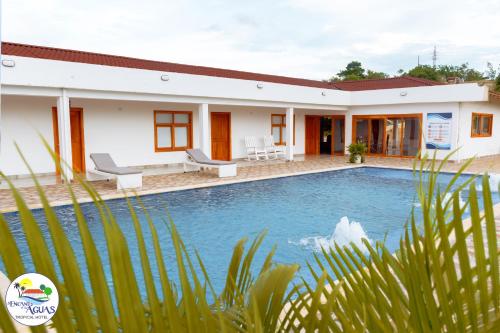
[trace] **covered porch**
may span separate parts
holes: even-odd
[[[296,157],[306,154],[318,155],[322,153],[343,155],[345,144],[345,117],[348,110],[344,107],[286,104],[271,102],[189,98],[94,92],[59,89],[17,89],[3,91],[1,125],[3,134],[0,169],[20,186],[30,186],[29,171],[16,150],[16,143],[35,173],[45,185],[56,184],[64,176],[73,179],[73,170],[90,180],[103,179],[88,172],[95,168],[89,155],[93,153],[109,153],[118,165],[140,168],[146,176],[176,173],[182,172],[182,164],[186,157],[185,150],[189,148],[198,148],[213,159],[237,161],[240,166],[246,166],[247,150],[244,139],[250,135],[257,139],[258,145],[263,145],[263,137],[271,137],[276,145],[285,147],[286,154],[280,162],[293,161]],[[65,162],[61,170],[56,169],[56,164],[42,140]],[[274,162],[265,161],[268,165]]]

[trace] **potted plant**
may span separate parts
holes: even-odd
[[[367,147],[365,143],[359,141],[355,143],[351,143],[348,147],[348,151],[350,155],[349,162],[352,163],[357,163],[355,164],[363,163],[365,160],[365,156],[364,156],[367,151]]]

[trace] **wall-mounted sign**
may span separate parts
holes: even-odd
[[[427,149],[450,150],[451,148],[452,119],[452,113],[427,113],[427,140],[426,147]]]

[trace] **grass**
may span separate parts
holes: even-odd
[[[294,283],[299,265],[286,265],[273,262],[274,250],[267,254],[264,264],[257,270],[252,269],[254,257],[266,234],[261,234],[248,245],[245,238],[235,245],[227,270],[225,286],[221,291],[214,290],[199,254],[190,257],[173,221],[168,222],[178,275],[176,286],[168,272],[155,225],[144,210],[155,253],[148,253],[137,211],[129,202],[129,210],[135,230],[144,282],[140,287],[132,268],[132,259],[124,232],[108,207],[91,185],[80,178],[75,178],[92,198],[102,221],[111,267],[112,289],[104,274],[102,254],[98,251],[71,186],[67,187],[72,199],[80,240],[86,256],[87,272],[79,267],[73,249],[41,187],[33,175],[47,221],[49,232],[56,256],[49,256],[49,247],[36,220],[17,190],[5,175],[0,175],[9,184],[16,202],[21,222],[36,271],[49,277],[55,284],[60,294],[61,303],[51,325],[59,332],[273,332],[281,331],[329,332],[498,332],[500,328],[500,287],[499,254],[491,193],[487,174],[458,186],[456,182],[470,162],[466,163],[446,187],[438,186],[439,172],[446,162],[424,157],[414,165],[417,195],[421,206],[420,213],[412,212],[406,233],[401,237],[399,249],[393,254],[381,242],[364,244],[369,252],[367,257],[356,245],[326,249],[313,257],[308,266],[314,280]],[[17,243],[4,217],[0,214],[0,252],[8,277],[12,279],[26,272]],[[5,307],[0,306],[0,327],[3,332],[13,332],[14,327]],[[460,202],[460,191],[468,189],[470,194],[465,204]],[[85,290],[83,279],[86,274],[90,277],[91,293]],[[159,279],[154,279],[151,265],[158,266]],[[464,224],[466,210],[470,211],[470,224]],[[476,191],[476,181],[481,182],[482,192]],[[31,328],[35,332],[44,332],[46,327]],[[141,297],[141,287],[145,287],[146,297]],[[196,273],[195,266],[201,267],[201,274]],[[472,244],[474,251],[470,253],[468,243]],[[484,211],[479,210],[481,201]],[[117,306],[113,307],[113,296]]]

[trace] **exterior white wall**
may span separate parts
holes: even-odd
[[[285,114],[286,108],[294,108],[295,120],[295,154],[305,154],[305,115],[346,114],[346,146],[350,144],[352,136],[352,115],[423,113],[423,152],[434,153],[425,149],[425,132],[428,112],[452,112],[453,118],[452,149],[463,147],[454,158],[458,160],[475,155],[482,156],[499,153],[500,127],[498,104],[488,103],[488,88],[472,84],[446,85],[436,86],[351,92],[264,82],[262,89],[258,89],[256,81],[155,71],[9,56],[15,63],[15,67],[0,66],[2,77],[2,112],[0,123],[2,134],[0,169],[8,175],[22,175],[28,172],[15,150],[14,141],[18,143],[36,173],[50,173],[55,171],[54,163],[38,138],[38,132],[53,146],[53,136],[51,107],[56,105],[56,98],[66,91],[73,107],[82,107],[84,111],[84,128],[86,163],[87,169],[94,168],[88,154],[95,152],[110,152],[118,165],[130,166],[178,163],[184,159],[184,152],[154,152],[154,110],[189,110],[193,112],[193,147],[199,147],[198,103],[209,103],[209,112],[231,112],[232,154],[233,159],[245,157],[244,137],[250,135],[260,138],[271,134],[271,113]],[[492,138],[470,138],[471,112],[495,113],[493,134]],[[438,151],[437,158],[443,158],[449,151]],[[159,80],[162,74],[168,74],[170,79],[166,81]]]
[[[445,85],[351,92],[339,90],[263,82],[262,89],[257,88],[257,81],[178,73],[167,73],[158,71],[88,64],[15,56],[6,56],[5,59],[15,61],[15,67],[0,67],[3,85],[9,88],[36,87],[59,89],[66,88],[70,97],[78,97],[71,95],[72,91],[82,94],[89,91],[140,94],[155,94],[164,96],[249,101],[264,101],[272,103],[296,104],[282,106],[295,108],[317,106],[321,109],[338,109],[342,107],[371,105],[488,101],[488,87],[474,84]],[[169,81],[162,81],[161,76],[167,74]],[[215,101],[205,101],[214,105]]]
[[[137,166],[176,163],[182,162],[185,158],[185,152],[154,152],[154,110],[166,110],[193,111],[193,147],[199,147],[198,116],[195,105],[184,104],[148,103],[92,100],[71,100],[71,107],[83,107],[83,116],[86,169],[93,169],[94,165],[89,157],[90,153],[106,152],[111,154],[116,163],[120,166]],[[52,149],[54,143],[52,113],[51,108],[56,105],[55,99],[31,97],[17,97],[10,96],[2,98],[2,118],[0,123],[2,127],[2,143],[0,161],[0,169],[7,175],[27,175],[28,171],[15,149],[14,142],[18,143],[35,173],[42,174],[55,172],[55,165],[50,155],[45,148],[40,138],[39,133],[46,139]]]
[[[464,84],[427,86],[405,88],[357,91],[351,92],[351,106],[402,104],[425,103],[467,102],[472,101],[488,101],[488,87],[479,85],[475,83],[468,83]]]
[[[233,159],[246,158],[247,155],[244,140],[245,136],[255,136],[262,146],[263,144],[263,137],[266,136],[271,135],[271,114],[285,114],[285,109],[277,108],[248,107],[240,106],[209,105],[209,112],[227,112],[231,113],[231,153]],[[211,141],[211,134],[209,134],[210,139]]]
[[[52,113],[51,108],[56,105],[56,100],[52,98],[3,96],[1,103],[2,112],[0,123],[2,135],[0,162],[0,170],[7,175],[27,175],[29,172],[21,158],[16,150],[14,143],[17,143],[35,173],[50,173],[55,172],[55,165],[49,153],[43,144],[40,135],[44,137],[52,149],[54,141],[53,132]]]
[[[102,91],[156,94],[175,96],[187,96],[209,98],[217,98],[307,104],[324,105],[342,105],[347,106],[350,102],[350,94],[346,91],[264,82],[262,90],[257,88],[257,81],[178,73],[167,73],[158,71],[88,64],[13,56],[4,56],[5,59],[15,60],[15,67],[7,67],[1,66],[2,84],[16,86],[46,87]],[[161,81],[161,75],[168,74],[169,81]]]
[[[478,157],[491,155],[500,154],[500,103],[495,103],[477,102],[475,103],[460,103],[460,118],[461,130],[459,136],[460,153],[462,158],[469,158],[477,155]],[[492,137],[471,137],[472,121],[472,113],[484,113],[493,115],[493,120]]]
[[[181,163],[185,157],[185,152],[154,152],[154,110],[193,111],[193,147],[199,147],[198,104],[185,104],[79,99],[71,99],[71,106],[83,108],[86,167],[91,170],[94,166],[89,157],[89,153],[109,152],[119,166],[136,166]],[[500,104],[481,102],[477,103],[436,103],[366,106],[356,106],[347,111],[340,111],[305,109],[295,109],[295,144],[294,151],[296,155],[305,154],[305,115],[323,115],[346,114],[346,146],[351,143],[352,133],[352,115],[407,114],[423,113],[423,152],[432,156],[433,152],[425,149],[425,130],[427,123],[427,112],[451,112],[453,116],[452,149],[462,147],[453,159],[458,160],[474,156],[482,156],[500,154]],[[18,143],[36,173],[53,173],[55,169],[54,163],[39,138],[39,133],[46,139],[52,149],[54,140],[51,108],[56,105],[56,98],[4,96],[2,100],[2,118],[0,124],[3,136],[0,160],[0,168],[6,175],[26,175],[28,171],[15,149],[14,142]],[[209,112],[231,112],[232,159],[246,158],[244,136],[264,137],[271,134],[271,114],[285,114],[285,108],[214,105],[209,105]],[[493,128],[493,136],[488,138],[470,138],[472,112],[487,113],[494,113]],[[450,151],[438,151],[437,157],[443,159]]]
[[[458,146],[459,120],[459,103],[426,103],[424,104],[411,104],[389,105],[356,106],[351,108],[346,119],[346,148],[352,141],[352,133],[353,129],[352,118],[353,115],[376,115],[399,114],[422,114],[423,137],[422,144],[422,154],[428,153],[431,158],[434,154],[434,150],[429,149],[425,149],[427,121],[427,113],[452,113],[453,117],[452,126],[452,146],[450,151],[446,150],[437,150],[436,155],[437,159],[442,159]],[[461,158],[459,153],[453,156],[452,160],[458,160]]]
[[[185,158],[185,152],[154,152],[154,110],[193,111],[193,147],[200,147],[200,138],[197,105],[191,104],[155,103],[103,100],[71,99],[71,107],[83,108],[84,144],[87,171],[93,169],[94,165],[89,157],[91,153],[110,153],[118,166],[137,166],[181,163]],[[39,131],[52,147],[54,140],[51,108],[56,105],[55,98],[19,97],[8,96],[2,100],[2,127],[4,138],[2,146],[1,170],[8,175],[24,175],[28,172],[17,155],[13,142],[18,142],[27,156],[36,173],[55,173],[54,163],[38,137]],[[263,145],[263,137],[271,134],[271,114],[285,114],[285,109],[275,108],[217,105],[209,105],[209,112],[231,112],[231,142],[233,159],[246,158],[246,152],[244,141],[245,136],[255,136]],[[295,109],[295,155],[304,154],[305,114],[320,115],[330,115],[338,112],[321,110]]]
[[[89,157],[90,153],[110,153],[118,166],[137,166],[176,163],[184,162],[185,152],[155,152],[154,139],[154,110],[192,111],[193,121],[193,147],[199,147],[198,114],[196,105],[134,102],[91,100],[76,99],[71,101],[72,107],[83,107],[85,151],[87,170],[95,168]]]
[[[231,137],[232,159],[246,158],[246,151],[244,141],[245,136],[253,136],[257,138],[262,146],[263,144],[263,137],[271,135],[271,114],[285,114],[287,110],[280,108],[246,107],[239,106],[209,105],[209,112],[231,112]],[[347,113],[344,111],[317,110],[305,109],[294,109],[295,117],[295,136],[294,155],[301,155],[305,153],[305,115],[322,115],[345,114]]]

